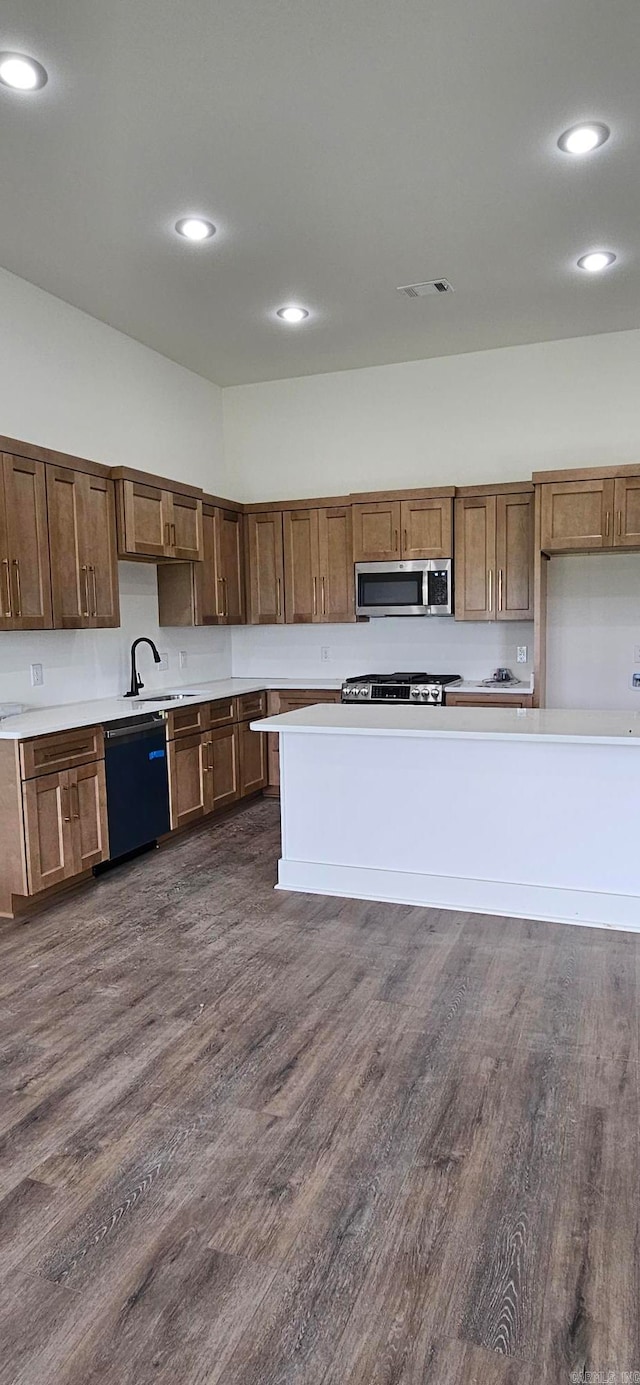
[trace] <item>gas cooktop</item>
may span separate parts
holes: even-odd
[[[342,687],[342,700],[347,702],[360,701],[379,702],[388,701],[435,705],[442,705],[445,700],[445,687],[462,682],[460,675],[450,674],[439,675],[423,672],[398,672],[391,674],[371,674],[345,680]]]

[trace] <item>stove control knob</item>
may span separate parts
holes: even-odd
[[[419,700],[422,694],[421,687],[413,685],[410,690],[410,695],[411,699],[415,700]]]

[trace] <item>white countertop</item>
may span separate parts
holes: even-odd
[[[487,685],[486,683],[463,680],[462,682],[451,687],[451,692],[461,694],[500,695],[529,696],[533,694],[533,683],[529,680],[514,684],[494,683]]]
[[[341,688],[342,679],[280,678],[269,677],[258,679],[231,678],[210,682],[186,683],[182,685],[185,689],[194,689],[194,695],[176,702],[166,702],[144,697],[133,699],[118,697],[105,698],[36,709],[0,720],[0,739],[19,740],[89,725],[97,725],[151,711],[168,710],[200,702],[221,699],[261,690],[313,689],[336,690]],[[172,683],[166,690],[180,690],[180,684]],[[163,689],[154,689],[158,694]]]
[[[334,734],[349,736],[467,738],[493,740],[584,741],[604,743],[630,743],[640,746],[640,713],[583,710],[455,707],[446,708],[371,704],[364,705],[324,704],[252,722],[251,729],[284,733]]]

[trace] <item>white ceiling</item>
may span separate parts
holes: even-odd
[[[632,0],[179,0],[2,0],[0,48],[30,52],[49,68],[49,85],[38,95],[20,96],[0,87],[0,264],[221,385],[241,383],[637,327],[640,323],[640,80],[640,2]],[[574,160],[556,150],[557,134],[579,119],[603,119],[613,129],[609,143],[590,157]],[[220,228],[214,240],[194,247],[173,235],[174,220],[188,212],[206,215]],[[454,295],[411,301],[396,295],[395,286],[440,276],[453,282]],[[577,255],[596,247],[614,248],[620,260],[599,278],[575,269]],[[297,330],[274,320],[274,309],[292,300],[308,306],[313,316]]]

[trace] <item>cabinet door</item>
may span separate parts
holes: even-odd
[[[267,712],[269,716],[282,714],[311,706],[315,704],[341,703],[341,694],[339,690],[315,689],[317,690],[299,690],[283,692],[269,691]],[[268,781],[269,788],[275,796],[279,790],[280,779],[279,768],[279,747],[280,737],[278,733],[267,733]]]
[[[295,511],[286,511],[283,516],[285,613],[286,623],[316,623],[320,618],[319,570],[318,551],[318,512],[314,509],[303,509]]]
[[[355,621],[355,589],[352,522],[352,507],[347,505],[318,510],[318,540],[320,583],[320,620],[325,623]]]
[[[72,823],[71,815],[72,811],[68,770],[24,781],[22,786],[25,827],[25,839],[29,893],[34,894],[73,876],[76,872]]]
[[[242,517],[240,513],[218,508],[215,513],[217,568],[218,582],[222,589],[222,606],[225,623],[230,624],[240,624],[244,622],[245,612],[243,569],[243,534]]]
[[[544,483],[541,488],[541,549],[546,552],[563,552],[596,550],[611,547],[613,543],[614,480],[585,480],[580,481]]]
[[[89,597],[90,621],[91,628],[109,628],[118,627],[120,622],[116,535],[115,530],[115,507],[114,486],[111,480],[79,472],[80,486],[81,540],[82,566],[86,566]]]
[[[121,556],[139,556],[164,557],[171,552],[171,533],[170,528],[171,516],[167,511],[167,493],[156,487],[129,480],[121,480],[116,483],[119,489],[118,530],[118,551]]]
[[[2,488],[4,507],[0,496],[0,508],[4,508],[4,523],[6,551],[0,554],[3,561],[3,603],[3,623],[5,627],[20,630],[38,630],[52,627],[51,588],[47,521],[45,469],[44,463],[6,454],[2,458]],[[11,608],[11,618],[5,613]]]
[[[636,476],[619,478],[615,482],[615,521],[614,546],[621,547],[640,548],[640,475]]]
[[[168,742],[168,760],[171,828],[176,829],[202,817],[209,811],[209,782],[211,775],[209,761],[210,733],[188,736]]]
[[[202,522],[202,561],[194,566],[193,572],[196,598],[195,609],[195,621],[190,622],[198,625],[216,625],[224,622],[223,605],[223,589],[218,577],[216,519],[216,507],[205,503],[203,507]],[[166,568],[165,573],[171,582],[171,568]]]
[[[251,731],[249,722],[243,722],[236,728],[238,735],[240,775],[240,797],[254,793],[265,787],[267,781],[266,766],[266,737],[263,733]]]
[[[496,496],[477,497],[465,497],[455,501],[455,616],[457,620],[486,621],[495,621]]]
[[[83,556],[83,523],[81,493],[81,473],[59,466],[48,465],[46,476],[53,608],[53,624],[56,629],[68,629],[87,628],[91,626],[91,595],[87,560]]]
[[[212,732],[210,738],[210,758],[212,766],[212,806],[214,811],[222,808],[235,801],[239,796],[239,753],[237,726],[228,726]]]
[[[104,761],[100,760],[83,765],[69,772],[69,794],[73,836],[75,873],[80,873],[109,858],[105,770]]]
[[[354,561],[382,561],[399,559],[401,555],[400,540],[401,518],[401,506],[399,501],[381,501],[357,504],[352,507],[353,517]]]
[[[250,514],[246,518],[247,549],[249,573],[249,624],[284,624],[283,581],[284,571],[282,513],[270,511]]]
[[[169,545],[171,556],[179,560],[198,561],[202,559],[203,550],[202,539],[202,501],[192,496],[166,492],[164,496],[165,511],[170,528]]]
[[[533,510],[533,493],[507,493],[497,495],[496,523],[497,605],[497,620],[533,620],[533,559],[534,553]]]
[[[402,549],[402,557],[410,560],[452,558],[452,499],[447,497],[401,502]]]

